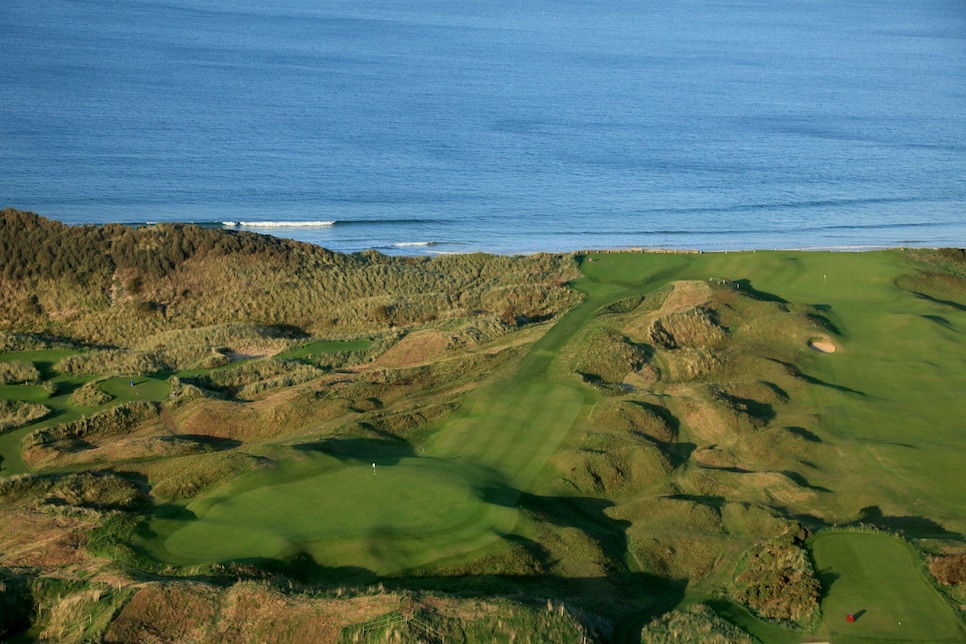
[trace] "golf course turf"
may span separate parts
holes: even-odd
[[[381,383],[418,380],[424,368],[360,362],[286,395],[325,410],[320,420],[264,411],[266,396],[232,401],[227,387],[213,399],[196,399],[179,408],[168,400],[173,387],[163,375],[110,377],[96,382],[113,400],[92,410],[71,407],[68,394],[93,378],[54,373],[53,364],[70,351],[8,353],[2,359],[32,361],[55,385],[53,396],[37,385],[0,385],[0,397],[46,404],[52,418],[0,435],[4,475],[28,471],[17,447],[29,432],[134,400],[164,403],[169,433],[209,440],[189,456],[201,471],[218,452],[259,464],[234,470],[194,493],[155,499],[131,544],[142,555],[183,570],[210,564],[261,564],[309,557],[318,568],[367,579],[403,580],[427,575],[426,586],[484,588],[495,582],[471,564],[505,553],[508,569],[531,556],[531,570],[552,569],[540,591],[552,595],[555,583],[598,611],[614,598],[619,637],[638,642],[641,625],[678,605],[706,602],[721,616],[765,641],[964,641],[962,620],[926,577],[915,545],[935,551],[962,543],[966,534],[966,433],[966,290],[964,278],[935,278],[935,268],[910,252],[893,250],[857,253],[779,251],[705,254],[589,253],[577,256],[583,302],[539,327],[519,345],[500,339],[485,350],[509,355],[461,380],[409,389],[401,400],[380,392]],[[750,547],[793,529],[803,526],[797,552],[808,552],[821,586],[821,612],[805,618],[767,617],[730,593]],[[240,409],[280,426],[271,433],[234,434],[202,411]],[[274,358],[298,362],[326,352],[364,352],[378,342],[314,340]],[[398,435],[384,429],[398,412],[414,415],[459,396],[448,411]],[[613,583],[599,598],[585,588]],[[465,357],[457,347],[444,360]],[[160,477],[164,464],[143,475]],[[188,379],[207,370],[176,374]]]
[[[910,547],[899,539],[884,534],[853,532],[825,532],[813,537],[810,546],[826,590],[822,605],[825,626],[834,642],[905,641],[962,642],[966,634],[951,609],[921,575],[916,556]],[[847,621],[847,615],[853,615],[854,622]]]

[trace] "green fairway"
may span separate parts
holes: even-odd
[[[292,350],[277,355],[276,358],[281,359],[292,359],[307,358],[318,354],[362,351],[368,348],[372,345],[372,341],[367,339],[359,339],[346,341],[317,340]]]
[[[499,380],[479,390],[458,418],[451,420],[419,456],[386,463],[374,445],[372,455],[358,454],[344,464],[329,456],[315,456],[306,461],[243,477],[238,483],[187,506],[198,520],[155,519],[150,527],[158,537],[144,543],[150,553],[177,564],[280,557],[308,551],[319,563],[334,566],[360,566],[383,575],[483,547],[512,531],[517,519],[513,505],[569,430],[584,402],[578,390],[537,380],[525,382]]]
[[[40,403],[49,398],[49,393],[42,387],[38,385],[11,384],[9,385],[0,385],[0,399],[17,400],[36,403]]]
[[[884,534],[832,532],[820,534],[810,541],[814,559],[822,576],[832,582],[826,584],[827,596],[821,601],[825,626],[833,642],[866,641],[908,641],[941,642],[964,641],[966,634],[950,608],[920,574],[915,554],[909,546],[900,540]],[[848,613],[857,616],[854,623],[846,622]]]
[[[132,377],[127,376],[108,379],[99,385],[101,389],[115,398],[112,404],[118,404],[131,401],[153,401],[157,402],[165,400],[168,396],[170,387],[167,381],[159,378],[140,376]]]
[[[408,459],[374,468],[368,463],[341,464],[331,457],[317,456],[309,461],[289,466],[282,480],[245,481],[242,488],[221,494],[217,499],[189,506],[189,510],[205,505],[203,520],[190,522],[165,540],[164,547],[172,555],[191,562],[286,556],[305,549],[325,560],[324,549],[316,546],[317,542],[333,539],[364,539],[381,535],[399,541],[408,539],[427,540],[441,546],[434,534],[456,531],[463,524],[476,520],[481,508],[478,495],[455,464],[435,459]]]
[[[819,305],[843,349],[830,356],[809,351],[805,337],[794,340],[801,348],[800,364],[815,383],[802,407],[822,414],[826,439],[848,445],[849,463],[841,469],[815,470],[811,479],[832,491],[849,490],[849,496],[831,496],[827,511],[839,512],[842,522],[890,508],[902,524],[923,532],[965,529],[966,501],[958,491],[964,482],[958,459],[966,441],[946,420],[966,416],[966,400],[951,393],[966,390],[966,361],[949,358],[963,353],[966,312],[917,297],[894,286],[898,278],[914,269],[909,258],[892,251],[860,254],[775,252],[690,255],[606,254],[581,265],[588,277],[576,285],[588,295],[586,301],[557,322],[512,373],[499,374],[467,396],[462,406],[414,455],[384,469],[385,479],[414,492],[370,494],[382,481],[368,481],[370,462],[363,454],[352,467],[336,467],[322,456],[272,472],[254,474],[189,506],[197,518],[177,523],[156,518],[152,525],[159,537],[146,545],[161,558],[180,563],[280,556],[295,551],[309,551],[322,563],[363,566],[383,574],[486,545],[513,528],[514,519],[503,510],[515,503],[521,491],[532,491],[542,469],[581,415],[596,399],[591,390],[564,379],[555,363],[560,352],[602,306],[629,296],[646,294],[674,279],[727,279],[759,298]],[[459,498],[459,509],[443,522],[421,506],[451,508]],[[941,313],[946,325],[929,322]],[[951,484],[935,486],[936,476]],[[813,509],[804,505],[794,511],[806,513]]]

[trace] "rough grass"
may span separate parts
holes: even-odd
[[[21,401],[0,399],[0,433],[29,424],[45,417],[52,411],[47,406]]]
[[[613,620],[635,611],[665,612],[680,600],[683,586],[697,598],[710,596],[732,581],[741,553],[784,532],[792,515],[813,526],[861,521],[945,544],[966,533],[960,461],[966,363],[961,359],[966,318],[956,280],[915,277],[918,271],[941,272],[897,251],[856,254],[792,253],[677,255],[609,254],[583,267],[589,278],[578,284],[586,303],[550,324],[533,326],[526,342],[508,334],[521,319],[529,292],[551,311],[554,293],[501,287],[498,294],[518,309],[431,321],[428,332],[399,331],[413,339],[396,364],[368,362],[377,351],[298,357],[331,373],[305,385],[275,389],[251,402],[194,398],[171,414],[183,433],[244,442],[226,451],[130,464],[130,471],[144,474],[157,499],[169,501],[137,542],[162,559],[177,563],[241,560],[269,567],[268,556],[338,580],[388,574],[412,588],[457,588],[468,594],[559,592]],[[289,605],[304,617],[319,604],[252,592],[224,613],[230,636],[264,638],[285,622],[268,614],[262,627],[246,621],[266,603]],[[400,299],[377,293],[346,314],[346,326],[378,315],[384,324],[409,324],[426,313],[430,295]],[[142,395],[169,395],[161,379],[137,384],[113,380],[120,402]],[[348,621],[326,625],[330,641],[342,627],[401,610],[391,602],[370,606]],[[64,397],[82,382],[64,382],[51,401],[59,423],[74,420]],[[438,316],[461,315],[486,298],[477,293],[448,301]],[[361,262],[373,284],[393,269],[374,256]],[[748,558],[762,575],[786,569],[756,551]],[[836,354],[818,354],[807,343],[820,334],[835,340]],[[316,635],[319,622],[292,617],[292,633]],[[761,593],[780,584],[749,574],[745,588]],[[753,621],[757,630],[783,640],[790,632]],[[298,286],[283,284],[279,310],[286,310]],[[160,328],[168,322],[146,316],[128,328]],[[878,584],[906,587],[896,570]],[[841,578],[823,577],[833,597]],[[59,377],[36,363],[43,378]],[[422,570],[418,583],[404,571]],[[649,335],[658,319],[663,333]],[[505,338],[487,349],[480,342]]]
[[[92,381],[83,385],[71,393],[69,401],[72,406],[79,407],[84,407],[88,408],[95,407],[105,404],[113,400],[113,396],[102,389],[100,381]]]
[[[0,384],[19,383],[25,384],[38,382],[40,379],[40,373],[32,362],[21,360],[14,360],[10,361],[0,361]]]
[[[752,644],[758,640],[717,615],[711,608],[703,604],[693,604],[688,606],[669,612],[645,626],[640,635],[641,644],[659,644],[675,642],[690,643],[698,642],[710,644]]]

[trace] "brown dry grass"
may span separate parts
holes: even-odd
[[[634,314],[623,328],[623,332],[635,342],[649,342],[651,328],[654,321],[663,317],[688,311],[708,302],[712,295],[712,289],[708,284],[702,281],[678,281],[673,283],[673,288],[667,296],[659,309],[645,314]]]
[[[103,641],[111,643],[126,642],[137,642],[141,644],[152,644],[164,642],[205,642],[211,621],[215,618],[219,592],[206,584],[151,584],[138,589],[114,620],[105,634]]]
[[[227,438],[244,441],[261,435],[264,430],[260,425],[260,418],[251,405],[244,403],[215,400],[205,400],[184,409],[177,417],[178,425],[184,433],[219,438]]]
[[[89,567],[94,560],[84,549],[89,531],[97,525],[93,520],[42,512],[41,507],[31,504],[11,505],[0,505],[0,558],[0,567],[27,567],[45,570],[75,570]]]
[[[395,369],[408,368],[430,363],[436,361],[445,353],[449,343],[449,336],[432,330],[413,332],[403,338],[372,364],[372,368],[391,368]]]
[[[390,611],[399,610],[403,601],[397,596],[389,595],[369,596],[335,600],[317,600],[290,596],[253,584],[243,583],[232,587],[224,598],[217,626],[209,635],[208,642],[260,642],[275,644],[310,642],[335,642],[344,627],[363,622]]]

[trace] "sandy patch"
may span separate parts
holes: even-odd
[[[836,350],[836,346],[830,339],[822,337],[823,338],[814,338],[808,341],[808,345],[811,349],[817,352],[827,354],[834,353]]]
[[[412,333],[403,338],[373,363],[372,367],[385,368],[408,368],[434,361],[445,352],[449,342],[449,336],[433,331],[421,331]]]
[[[273,356],[279,353],[280,349],[275,347],[260,345],[246,345],[229,349],[223,353],[233,362],[243,360],[249,360],[263,358]]]

